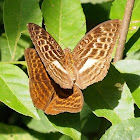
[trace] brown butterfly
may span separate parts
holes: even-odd
[[[51,112],[44,111],[48,114],[56,114],[67,111],[68,112],[79,112],[83,105],[83,97],[80,89],[84,89],[88,86],[94,83],[102,80],[106,75],[110,65],[111,57],[112,52],[117,40],[120,29],[121,20],[111,20],[100,24],[87,33],[82,39],[76,46],[72,52],[67,48],[63,50],[61,48],[59,45],[49,33],[39,26],[35,24],[31,23],[28,24],[28,29],[32,40],[36,50],[38,54],[41,59],[38,66],[36,60],[31,58],[34,56],[29,54],[27,49],[25,53],[26,58],[29,69],[30,85],[30,90],[33,101],[37,108],[39,108],[39,100],[36,104],[37,97],[41,101],[45,102],[47,105],[44,106],[44,109],[41,105],[40,109],[46,110],[51,107]],[[47,75],[47,71],[50,77],[45,76],[46,79],[52,81],[49,85],[43,80],[43,76],[38,75],[43,72]],[[37,84],[38,89],[34,90],[35,86],[34,77],[39,77]],[[68,91],[72,92],[69,96],[64,99],[58,96],[62,94],[66,96],[69,92]],[[39,71],[41,63],[41,60],[45,67],[44,71],[42,70]],[[72,99],[70,105],[66,106],[68,97]],[[74,105],[80,106],[78,110],[74,110]],[[74,97],[79,100],[74,101]],[[53,90],[50,90],[51,85],[53,88]],[[57,106],[57,109],[53,107],[54,105]],[[36,100],[32,97],[35,96]],[[62,99],[61,104],[59,101]],[[53,101],[55,97],[55,103]],[[55,113],[50,113],[54,111]],[[41,83],[43,83],[43,87]],[[33,56],[30,58],[28,57]],[[44,98],[50,98],[49,99]],[[58,89],[59,86],[59,91]],[[58,104],[57,103],[58,100]]]
[[[30,94],[33,102],[35,106],[39,109],[41,109],[47,114],[55,115],[64,112],[71,112],[73,113],[80,112],[83,106],[83,96],[81,91],[74,83],[73,89],[63,89],[57,84],[48,76],[44,66],[40,58],[34,48],[29,48],[25,50],[25,58],[27,62],[28,67],[29,77]]]

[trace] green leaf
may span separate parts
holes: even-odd
[[[80,125],[80,118],[79,113],[74,114],[70,113],[72,114],[68,113],[61,113],[63,114],[59,114],[55,116],[47,115],[49,116],[47,116],[49,120],[56,129],[57,130],[61,133],[69,136],[74,140],[81,140]]]
[[[84,135],[88,134],[86,135],[93,133],[97,133],[98,129],[99,131],[100,123],[100,118],[99,118],[93,114],[91,108],[90,109],[86,103],[85,102],[82,110],[80,113],[81,128],[82,134],[86,134]]]
[[[11,126],[1,123],[0,124],[0,139],[3,140],[25,140],[25,139],[29,140],[33,140],[33,138],[29,133],[22,129],[16,126],[9,125]]]
[[[140,60],[140,50],[134,52],[127,54],[127,55],[125,59],[126,60],[131,60],[135,59],[136,60]]]
[[[73,140],[71,138],[66,135],[65,135],[61,136],[62,137],[58,140]]]
[[[5,36],[0,36],[0,51],[1,55],[0,53],[1,59],[1,61],[9,61],[11,59],[11,55],[9,51],[7,50],[9,50],[8,45],[8,44],[7,40]]]
[[[17,44],[17,48],[15,53],[14,60],[17,60],[23,56],[25,48],[29,47],[30,43],[30,39],[29,36],[25,35],[27,34],[22,34],[22,35]],[[8,42],[5,36],[3,35],[4,36],[0,36],[0,40],[1,44],[0,42],[1,56],[1,61],[9,61],[11,60],[11,56],[8,46]]]
[[[127,36],[127,40],[126,43],[127,41],[125,52],[129,53],[128,54],[138,50],[140,49],[140,37],[139,39],[140,33],[140,11],[139,13],[140,9],[140,2],[139,0],[135,0],[135,2],[132,15],[130,24],[129,31]],[[126,0],[115,0],[113,3],[113,5],[111,9],[110,16],[111,19],[123,19],[124,12],[126,4]]]
[[[27,125],[29,128],[39,132],[46,133],[52,132],[56,132],[56,131],[66,135],[70,137],[74,140],[81,140],[80,122],[80,118],[79,113],[74,114],[68,113],[64,113],[52,116],[53,115],[45,115],[43,111],[38,111],[39,115],[41,119],[40,121],[35,120],[31,120]]]
[[[126,120],[134,117],[134,105],[132,97],[130,92],[122,77],[122,76],[115,68],[111,66],[111,67],[109,70],[108,74],[103,81],[90,86],[90,87],[85,90],[84,91],[85,94],[84,95],[85,101],[92,109],[95,114],[100,117],[104,117],[108,120],[113,124],[115,124],[123,120]]]
[[[95,4],[102,3],[110,1],[113,1],[111,0],[80,0],[82,4],[83,3],[90,3]]]
[[[84,36],[86,31],[85,18],[81,5],[79,0],[72,0],[68,1],[62,0],[44,0],[42,5],[42,9],[43,15],[48,32],[50,33],[61,46],[64,50],[64,48],[69,48],[73,50],[73,49],[83,36]],[[62,45],[63,43],[63,47]]]
[[[56,132],[56,130],[53,125],[49,122],[48,118],[45,116],[43,111],[39,110],[38,111],[38,115],[39,113],[40,120],[33,119],[27,124],[27,128],[28,126],[29,128],[34,130],[35,131],[42,133],[45,133]]]
[[[0,63],[0,85],[3,85],[1,86],[0,87],[0,101],[1,101],[8,106],[18,112],[25,115],[33,117],[37,119],[39,119],[39,117],[32,103],[32,101],[30,97],[29,90],[29,84],[27,75],[18,67],[14,65],[10,64],[4,64]]]
[[[120,60],[122,61],[118,61],[115,65],[115,66],[121,73],[125,73],[123,75],[125,79],[126,80],[129,87],[132,93],[133,98],[135,101],[135,102],[138,106],[140,109],[140,93],[139,95],[140,91],[140,60]]]
[[[4,22],[5,32],[7,37],[8,45],[8,50],[10,54],[11,60],[15,60],[15,55],[17,50],[18,52],[17,45],[18,41],[21,35],[21,33],[27,31],[27,23],[31,22],[39,24],[41,24],[42,20],[41,12],[38,4],[36,0],[11,0],[5,0],[4,3]]]
[[[140,118],[135,118],[133,119],[127,120],[115,125],[111,126],[101,138],[100,140],[139,140],[140,138]]]
[[[4,23],[3,22],[3,0],[1,0],[0,3],[0,24]]]

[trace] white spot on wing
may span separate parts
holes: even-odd
[[[61,64],[56,60],[52,62],[56,67],[65,73],[69,73],[61,66]]]
[[[96,59],[88,58],[84,65],[83,66],[79,71],[79,73],[81,73],[92,66],[93,65],[99,60]]]

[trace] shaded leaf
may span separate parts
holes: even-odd
[[[73,49],[76,45],[81,39],[85,34],[86,31],[85,18],[81,5],[79,0],[61,1],[63,0],[44,0],[42,5],[42,9],[44,20],[45,20],[46,28],[48,31],[55,39],[61,46],[64,50],[64,48],[68,48]]]
[[[41,133],[34,131],[28,130],[29,133],[33,136],[33,140],[59,140],[60,139],[61,140],[62,134],[58,133],[60,132],[54,133],[46,133],[48,134]]]
[[[29,0],[31,1],[25,0],[5,0],[4,3],[4,22],[5,32],[7,37],[8,45],[8,50],[10,54],[11,60],[15,60],[18,58],[15,58],[16,52],[18,51],[17,46],[18,41],[21,35],[21,33],[27,31],[27,23],[31,22],[39,24],[41,24],[42,20],[41,12],[38,4],[36,0]]]
[[[140,60],[120,60],[122,61],[118,61],[115,65],[115,66],[121,73],[125,73],[123,75],[125,79],[126,80],[129,87],[132,93],[133,98],[135,101],[135,102],[138,106],[140,109],[140,93],[139,95],[140,91]]]
[[[29,47],[30,43],[30,39],[29,36],[25,35],[27,34],[22,34],[22,35],[17,44],[17,48],[15,54],[14,60],[17,60],[23,56],[25,48]],[[9,51],[7,50],[9,50],[8,46],[8,42],[5,36],[3,35],[4,36],[0,36],[0,40],[1,44],[0,42],[1,56],[1,61],[10,61],[11,59],[11,55]]]
[[[53,115],[47,115],[43,113],[43,111],[39,110],[41,111],[38,111],[41,120],[40,121],[32,120],[27,125],[29,128],[39,132],[46,133],[52,132],[56,132],[56,131],[66,135],[70,137],[75,140],[79,140],[81,139],[80,126],[80,118],[79,113],[76,114],[64,113],[52,116]],[[37,127],[39,128],[36,128]]]
[[[25,115],[33,117],[37,119],[39,119],[39,117],[32,103],[32,101],[30,97],[29,90],[28,78],[26,74],[18,67],[14,65],[10,64],[6,64],[0,63],[0,85],[3,85],[1,86],[0,87],[0,101],[1,101],[8,106],[18,112]]]
[[[39,113],[40,120],[33,119],[26,125],[31,129],[32,129],[41,133],[45,133],[56,132],[56,130],[49,121],[47,117],[45,115],[43,111],[39,110],[38,111],[38,115]]]
[[[108,74],[103,81],[96,84],[92,85],[84,91],[85,102],[90,106],[95,114],[100,117],[104,117],[108,120],[113,124],[115,124],[123,120],[129,119],[134,117],[134,109],[133,100],[130,92],[122,77],[122,76],[115,68],[111,66],[111,67]]]
[[[9,126],[5,124],[1,123],[0,124],[0,139],[3,140],[23,140],[27,139],[28,140],[32,140],[33,139],[31,135],[29,133],[22,129],[16,126],[12,126],[12,125]]]
[[[103,3],[94,5],[90,3],[83,3],[82,5],[84,12],[84,13],[86,17],[87,31],[89,31],[97,25],[101,23],[110,19],[109,16],[110,9],[112,5],[112,4],[111,0],[110,2]]]
[[[111,0],[80,0],[82,4],[83,3],[90,3],[95,4],[102,3],[110,1],[113,1]]]
[[[121,123],[111,126],[101,138],[100,140],[139,140],[140,138],[140,118],[132,118],[134,119],[125,120],[127,121],[122,121]]]
[[[127,54],[127,55],[125,59],[125,60],[127,59],[130,60],[128,59],[132,60],[135,59],[136,60],[140,60],[140,50],[134,52]]]
[[[49,116],[47,116],[49,120],[56,129],[57,130],[61,133],[69,136],[74,140],[81,140],[80,125],[80,118],[79,113],[74,114],[70,113],[72,114],[68,113],[61,113],[63,114],[59,114],[55,116],[47,115]]]
[[[92,113],[92,109],[88,107],[88,106],[85,102],[82,110],[80,113],[81,128],[82,134],[86,134],[88,135],[90,133],[97,133],[98,129],[99,131],[100,123],[100,118],[99,118]]]
[[[68,137],[70,136],[64,135],[58,140],[72,140],[72,138]]]

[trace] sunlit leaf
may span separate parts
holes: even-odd
[[[140,118],[133,118],[135,119],[131,119],[124,121],[123,121],[120,123],[110,127],[105,133],[100,140],[139,140],[140,138]]]
[[[56,130],[53,125],[49,122],[48,118],[45,116],[43,111],[39,110],[38,111],[38,115],[39,113],[40,120],[32,119],[27,125],[29,128],[41,133],[45,133],[56,132]]]
[[[4,22],[5,32],[7,37],[8,45],[8,50],[10,54],[11,60],[15,60],[16,51],[18,50],[17,47],[18,47],[17,44],[22,32],[28,31],[27,30],[27,23],[31,22],[39,24],[41,24],[42,20],[41,12],[38,4],[36,0],[11,0],[5,0],[4,3]]]
[[[81,39],[85,34],[86,30],[86,23],[84,14],[79,0],[73,0],[67,1],[63,0],[44,0],[42,6],[43,15],[45,22],[46,28],[48,31],[55,39],[61,46],[64,50],[64,48],[68,48],[73,49],[76,45]]]
[[[33,117],[37,119],[39,119],[39,117],[32,103],[32,101],[30,97],[29,90],[28,78],[26,74],[18,67],[14,65],[10,64],[4,64],[0,63],[0,97],[0,101],[1,101],[8,106],[18,112],[25,115]]]

